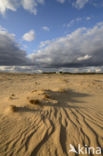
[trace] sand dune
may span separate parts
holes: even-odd
[[[66,156],[89,155],[103,155],[103,75],[60,75],[56,74],[50,75],[46,74],[42,75],[36,74],[32,75],[20,74],[1,74],[0,77],[0,156]],[[69,152],[70,148],[70,145],[73,145],[77,153]],[[94,154],[92,149],[89,154],[85,152],[90,146],[94,147]],[[101,154],[96,154],[97,147],[101,147]],[[78,146],[84,147],[82,152],[79,155]]]

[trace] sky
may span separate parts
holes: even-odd
[[[19,71],[23,72],[29,71],[34,72],[34,70],[41,73],[44,68],[48,71],[58,71],[83,72],[103,72],[103,0],[0,0],[0,71]]]

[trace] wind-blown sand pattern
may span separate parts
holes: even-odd
[[[69,153],[70,148],[70,144],[72,144],[78,152],[78,144],[89,147],[92,146],[95,148],[99,146],[103,149],[103,80],[103,75],[74,75],[46,74],[42,75],[32,74],[33,75],[25,74],[0,74],[0,156],[76,156],[80,154]],[[96,155],[91,152],[90,155]],[[101,155],[103,155],[103,150],[102,151]]]

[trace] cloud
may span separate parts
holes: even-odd
[[[51,72],[57,72],[57,73],[61,71],[63,72],[78,73],[96,73],[94,72],[99,73],[103,73],[103,66],[99,67],[93,67],[79,68],[35,68],[35,66],[0,66],[0,72],[10,72],[12,73],[17,72],[32,73],[36,73]]]
[[[95,72],[97,73],[101,72],[101,68],[96,68]]]
[[[82,57],[78,57],[77,60],[80,61],[87,60],[91,58],[91,56],[87,55],[86,55]]]
[[[29,61],[29,60],[26,55],[26,52],[20,48],[20,45],[16,43],[15,38],[15,34],[11,34],[6,31],[8,30],[3,29],[5,28],[0,27],[0,65],[22,65],[31,63]]]
[[[24,40],[28,42],[30,42],[34,40],[35,38],[35,34],[34,30],[30,30],[30,31],[24,34],[22,38]]]
[[[87,21],[91,20],[91,17],[89,16],[87,17],[86,18]]]
[[[88,2],[90,0],[74,0],[76,1],[71,4],[76,8],[80,9],[84,7]]]
[[[72,20],[65,26],[70,27],[76,23],[80,22],[82,19],[83,18],[79,17],[77,18]]]
[[[82,21],[86,21],[84,20],[88,21],[92,19],[92,17],[88,16],[86,17],[78,17],[74,19],[73,18],[70,22],[69,20],[69,23],[63,25],[69,27],[70,27],[81,22]]]
[[[50,31],[50,28],[46,26],[43,26],[42,29],[46,31]]]
[[[18,6],[17,0],[0,0],[0,12],[1,14],[5,14],[6,10],[16,11],[16,9]]]
[[[4,15],[5,14],[7,10],[15,11],[20,7],[22,6],[24,9],[34,14],[35,16],[37,13],[37,8],[39,4],[44,4],[44,0],[0,0],[0,13]]]
[[[21,0],[21,4],[24,9],[34,14],[35,16],[37,13],[37,8],[38,4],[44,4],[44,0]]]
[[[27,55],[27,54],[20,46],[15,40],[15,34],[11,34],[5,29],[1,27],[0,28],[0,65],[7,66],[14,66],[19,65],[23,66],[26,65],[30,66],[34,66],[37,70],[41,68],[48,68],[48,71],[53,69],[55,70],[63,68],[79,68],[84,67],[82,68],[93,69],[90,67],[94,66],[93,70],[94,72],[94,68],[96,69],[100,69],[103,65],[103,24],[102,22],[97,24],[92,28],[85,28],[85,27],[77,29],[73,32],[63,37],[58,38],[50,41],[50,40],[45,41],[41,42],[41,48],[34,53]]]
[[[70,27],[79,23],[83,21],[87,21],[86,22],[91,20],[93,18],[90,16],[86,16],[88,17],[78,17],[69,21],[67,24],[64,24],[65,27]]]
[[[61,71],[65,73],[65,72],[74,73],[103,73],[103,66],[99,67],[95,67],[91,66],[93,67],[85,67],[81,68],[83,67],[79,68],[60,68],[57,70],[55,71],[60,72]]]
[[[50,43],[52,42],[49,40],[47,40],[45,41],[40,42],[40,46],[38,47],[42,48],[46,46]]]
[[[56,1],[62,4],[66,1],[64,0],[58,0]]]
[[[92,28],[87,28],[83,27],[76,30],[70,34],[69,34],[66,36],[53,40],[45,47],[39,50],[34,54],[35,53],[30,54],[29,57],[34,65],[51,68],[67,67],[78,67],[97,66],[102,66],[103,64],[103,23],[98,23]]]
[[[0,66],[0,72],[19,72],[32,73],[41,73],[44,72],[40,69],[38,69],[33,66]]]

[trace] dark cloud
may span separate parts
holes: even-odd
[[[80,28],[76,30],[70,34],[64,37],[58,38],[58,39],[47,42],[46,46],[35,53],[31,53],[28,57],[26,52],[19,47],[21,46],[17,44],[15,40],[15,36],[13,34],[9,34],[5,29],[0,28],[0,65],[6,66],[24,66],[24,65],[28,66],[33,66],[38,69],[43,68],[53,69],[58,68],[58,69],[63,67],[68,68],[93,67],[91,66],[98,67],[103,66],[103,23],[99,23],[90,29],[84,28]]]
[[[0,33],[0,65],[22,65],[27,64],[29,63],[29,59],[27,59],[26,52],[20,48],[20,46],[16,43],[15,39],[14,34],[10,34],[5,30],[1,28]]]

